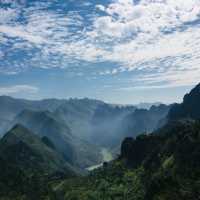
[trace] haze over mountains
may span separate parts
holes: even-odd
[[[146,102],[142,102],[138,104],[133,105],[136,107],[140,109],[149,109],[153,106],[158,106],[164,103],[160,102],[150,103]]]
[[[118,148],[123,138],[127,136],[135,136],[142,132],[150,132],[156,128],[160,120],[164,119],[170,106],[163,105],[153,106],[148,110],[142,109],[138,109],[134,106],[121,106],[105,103],[101,101],[88,99],[73,99],[65,100],[49,99],[38,101],[33,101],[21,99],[16,99],[6,96],[0,96],[0,111],[1,125],[0,134],[3,135],[16,124],[20,124],[27,128],[34,133],[41,137],[45,136],[51,140],[57,149],[64,157],[68,162],[77,167],[83,169],[102,161],[101,149],[106,147],[110,151]]]
[[[56,148],[63,156],[68,162],[83,169],[93,164],[97,163],[101,161],[101,157],[99,154],[99,148],[94,145],[73,135],[71,131],[68,126],[64,123],[60,122],[58,117],[57,120],[54,115],[48,111],[36,111],[24,110],[14,119],[13,124],[21,124],[41,137],[45,136],[51,140]]]
[[[136,198],[157,200],[158,196],[168,200],[171,193],[175,196],[174,200],[185,199],[196,200],[198,191],[199,169],[199,121],[200,83],[190,93],[186,94],[182,104],[152,106],[149,110],[137,108],[133,106],[118,106],[95,100],[83,99],[58,100],[54,99],[39,101],[31,101],[4,96],[0,97],[1,117],[6,125],[1,131],[3,136],[0,142],[0,197],[6,197],[10,200],[14,200],[16,195],[20,199],[24,196],[27,200],[36,198],[41,200],[45,198],[67,200],[77,199],[89,200],[91,195],[101,199],[109,200],[117,195],[120,200],[124,200],[124,191],[129,190],[132,184],[133,190],[126,194],[128,199]],[[82,178],[79,174],[86,174],[86,168],[103,162],[102,149],[114,154],[118,152],[119,156],[110,163],[105,163],[101,168]]]

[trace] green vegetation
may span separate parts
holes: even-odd
[[[143,173],[143,169],[138,169],[133,171],[131,170],[126,170],[121,164],[121,162],[117,162],[113,163],[111,168],[107,169],[101,169],[93,173],[89,176],[84,178],[80,178],[69,180],[64,181],[59,187],[55,187],[54,191],[58,196],[62,196],[63,199],[72,200],[110,200],[114,199],[119,200],[129,200],[142,199],[144,196],[144,189],[141,180]]]
[[[35,199],[48,200],[195,200],[199,199],[200,193],[200,121],[181,120],[167,125],[155,133],[148,135],[139,135],[136,139],[130,138],[126,138],[121,145],[121,154],[119,158],[109,163],[104,163],[103,167],[93,171],[87,176],[83,177],[79,176],[75,177],[57,176],[50,174],[46,177],[45,173],[50,172],[45,168],[40,167],[39,163],[37,162],[27,168],[26,160],[21,160],[21,162],[12,162],[18,154],[21,159],[21,148],[14,148],[16,154],[12,153],[13,157],[11,157],[12,163],[4,159],[9,157],[1,157],[1,161],[0,170],[1,174],[0,189],[0,199],[5,200],[16,200],[20,199],[29,200]],[[39,139],[27,138],[27,135],[19,134],[31,149],[27,158],[34,157],[36,152],[35,145],[28,143],[33,140],[38,142]],[[48,146],[43,147],[42,140],[38,145],[43,149],[50,151]],[[13,142],[13,137],[6,141]],[[29,158],[28,163],[32,163]]]
[[[52,199],[53,192],[52,194],[49,184],[52,180],[61,179],[74,176],[75,174],[73,170],[68,166],[66,164],[63,158],[56,152],[41,141],[39,137],[32,133],[21,125],[17,125],[7,133],[0,141],[0,200],[5,200],[10,199],[14,200],[18,200]]]
[[[200,122],[176,122],[176,124],[166,126],[157,133],[149,135],[141,135],[135,139],[129,138],[125,139],[122,145],[122,154],[118,159],[108,164],[105,163],[103,167],[94,171],[87,177],[71,179],[66,180],[53,186],[53,190],[57,196],[64,200],[195,200],[199,198],[200,192]]]

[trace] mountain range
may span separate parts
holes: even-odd
[[[0,128],[0,135],[3,135],[16,124],[20,124],[27,128],[40,137],[46,136],[51,140],[57,149],[69,163],[81,169],[84,169],[88,167],[102,162],[103,158],[101,149],[106,148],[115,154],[119,152],[119,147],[122,139],[127,136],[135,136],[141,132],[154,130],[157,126],[157,123],[165,117],[170,106],[152,106],[152,108],[148,110],[144,109],[138,109],[134,106],[128,105],[126,106],[110,104],[97,100],[87,99],[71,99],[65,100],[53,99],[49,99],[37,101],[33,101],[21,99],[16,99],[6,96],[1,96],[0,99]],[[147,118],[152,120],[151,127],[148,127]],[[131,121],[135,121],[133,125]]]
[[[199,196],[199,183],[200,127],[199,123],[200,117],[199,107],[200,99],[200,83],[189,93],[185,95],[182,104],[163,105],[153,106],[149,109],[139,109],[134,106],[120,106],[89,99],[50,100],[36,101],[31,101],[2,96],[0,101],[2,124],[6,124],[7,131],[3,132],[0,142],[0,199],[12,200],[17,199],[53,199],[66,200],[79,199],[83,200],[98,199],[111,200],[109,199],[130,200],[134,199],[149,200],[169,200],[173,196],[173,200],[186,199],[196,200]],[[109,162],[104,162],[102,153],[102,149],[107,150],[116,156],[114,160]],[[94,165],[100,167],[89,173],[86,168]]]

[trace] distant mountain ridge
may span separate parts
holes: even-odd
[[[117,138],[119,127],[125,124],[126,119],[129,114],[137,118],[134,114],[137,109],[137,111],[142,110],[130,105],[125,106],[121,106],[112,104],[108,104],[98,100],[94,100],[86,98],[82,99],[72,99],[64,100],[50,99],[35,101],[26,100],[22,99],[15,99],[10,97],[4,96],[0,96],[0,119],[3,118],[0,122],[2,126],[0,128],[0,135],[10,128],[9,124],[14,120],[16,116],[21,115],[19,114],[25,110],[40,111],[48,112],[47,111],[52,113],[53,118],[69,127],[71,130],[72,135],[91,142],[96,142],[96,136],[102,135],[102,141],[98,141],[101,143],[107,140],[107,141],[112,140],[112,138],[120,143],[121,137]],[[140,131],[145,131],[147,128],[141,128]],[[158,116],[156,120],[161,120]],[[152,112],[150,108],[148,112]],[[119,134],[123,137],[123,133]],[[135,130],[132,130],[134,135]],[[159,108],[159,106],[154,106]],[[108,141],[108,146],[110,143]],[[101,134],[105,134],[104,136]],[[131,132],[128,133],[131,134]]]
[[[9,130],[10,126],[9,125],[19,113],[26,109],[38,111],[50,111],[52,112],[64,102],[65,100],[50,99],[46,100],[37,101],[21,99],[17,99],[7,96],[0,96],[0,126],[0,136],[4,134],[5,132]]]
[[[160,121],[164,120],[168,113],[170,109],[170,104],[169,106],[162,104],[158,105],[160,106],[152,106],[149,110],[143,109],[136,109],[135,112],[131,113],[131,114],[126,116],[122,123],[122,128],[124,128],[124,129],[125,136],[136,136],[139,134],[144,133],[151,133],[151,132],[156,130],[159,126]],[[131,131],[133,134],[131,135]]]
[[[73,113],[75,109],[79,111],[80,108],[83,110],[85,106],[83,106],[85,104],[89,105],[91,107],[90,105],[94,106],[103,103],[103,102],[86,98],[82,99],[54,99],[34,100],[18,99],[8,96],[0,96],[0,117],[1,121],[6,121],[9,123],[19,114],[24,110],[43,111],[55,112],[55,113],[60,111],[58,110],[67,109],[68,114],[69,114]],[[4,133],[2,132],[1,131],[1,126],[0,128],[0,135]],[[80,106],[78,104],[82,105],[82,107]]]
[[[161,102],[155,102],[151,103],[147,102],[140,102],[142,103],[135,104],[133,105],[139,109],[147,109],[147,110],[151,108],[153,106],[158,106],[164,104]]]

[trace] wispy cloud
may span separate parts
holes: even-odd
[[[38,92],[40,90],[37,87],[28,85],[13,85],[15,86],[1,87],[0,88],[0,95],[11,95],[24,92],[30,94],[34,94]]]
[[[142,0],[135,3],[131,0],[115,0],[107,5],[100,4],[92,6],[91,2],[85,2],[86,9],[79,7],[75,9],[66,9],[67,5],[72,1],[64,3],[59,1],[38,2],[21,5],[17,4],[11,8],[0,8],[0,60],[2,60],[0,67],[0,71],[14,73],[29,67],[51,68],[55,67],[62,68],[72,67],[77,65],[81,65],[85,62],[93,63],[104,62],[111,62],[119,64],[113,65],[112,69],[96,70],[101,75],[107,76],[112,75],[116,75],[127,72],[133,74],[137,71],[144,72],[143,75],[135,76],[129,83],[128,88],[133,88],[129,85],[136,84],[137,88],[177,86],[194,84],[200,80],[200,37],[199,33],[200,29],[200,0],[189,0],[185,1],[177,0]],[[88,7],[92,7],[89,11],[88,12]]]

